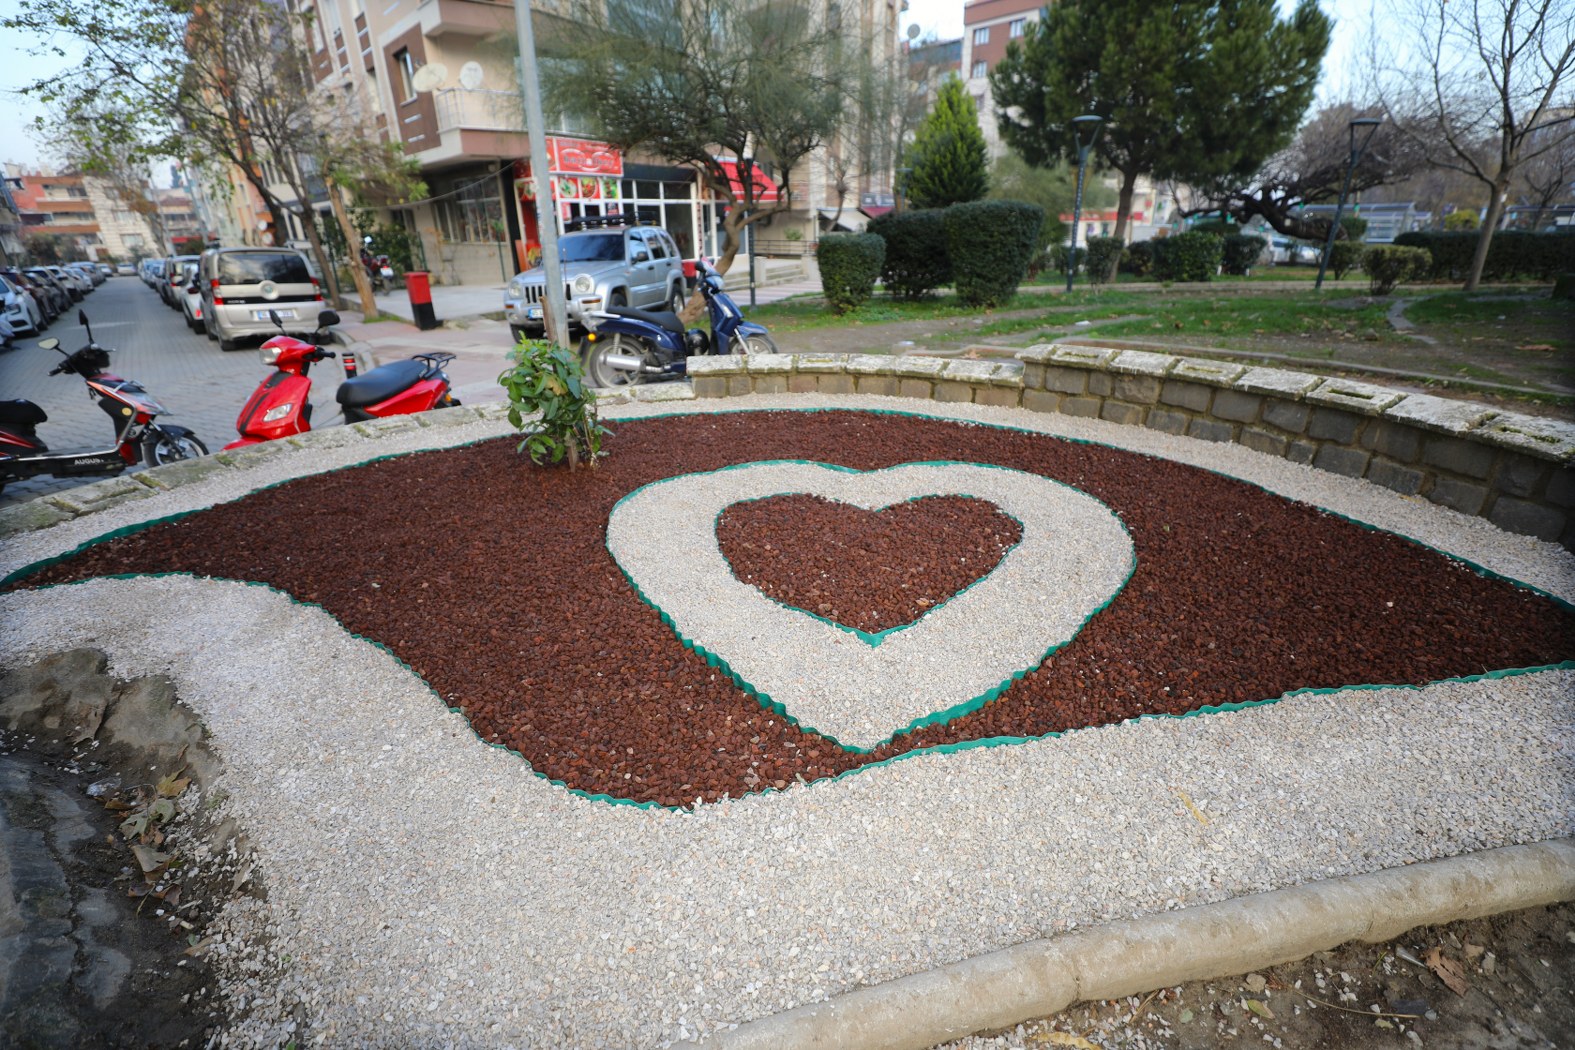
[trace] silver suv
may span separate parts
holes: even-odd
[[[613,224],[607,221],[566,233],[558,239],[569,325],[583,328],[584,313],[612,306],[625,306],[639,309],[679,311],[686,298],[682,258],[671,236],[660,227]],[[514,277],[505,292],[505,311],[514,338],[541,336],[545,328],[541,308],[545,274],[539,265]]]

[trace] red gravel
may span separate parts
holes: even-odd
[[[514,452],[514,439],[393,459],[296,481],[89,549],[27,581],[30,586],[114,573],[183,572],[264,582],[330,610],[350,631],[384,643],[470,719],[481,736],[521,752],[539,773],[587,792],[680,805],[823,777],[918,747],[995,736],[1029,736],[1210,705],[1271,698],[1299,688],[1428,681],[1575,659],[1575,615],[1543,596],[1488,578],[1425,548],[1207,472],[1123,451],[988,427],[852,412],[681,415],[620,424],[595,472],[537,468]],[[1138,566],[1122,594],[1070,643],[990,705],[948,724],[901,736],[866,756],[784,723],[686,649],[634,593],[604,548],[605,523],[619,497],[663,477],[767,459],[807,459],[863,470],[934,459],[990,463],[1056,478],[1107,503],[1132,534]]]
[[[904,502],[876,512],[810,495],[777,496],[733,505],[720,516],[716,531],[720,548],[740,580],[753,584],[773,600],[872,634],[909,624],[988,573],[1021,538],[1021,525],[987,501],[971,497],[941,496]]]

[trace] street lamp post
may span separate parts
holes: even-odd
[[[1340,220],[1354,171],[1381,121],[1375,118],[1356,118],[1349,122],[1350,150],[1347,170],[1321,258],[1319,271],[1315,283],[1315,290],[1320,290],[1335,240],[1340,227]],[[1365,129],[1365,134],[1359,147],[1356,141],[1358,127]]]
[[[1103,119],[1096,115],[1083,115],[1071,120],[1077,150],[1078,171],[1074,204],[1074,213],[1068,255],[1066,291],[1072,292],[1077,262],[1076,249],[1086,162]],[[1088,135],[1087,142],[1082,141],[1085,130]]]

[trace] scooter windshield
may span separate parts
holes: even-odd
[[[129,405],[141,414],[156,415],[167,414],[167,410],[147,393],[141,385],[133,381],[118,379],[101,378],[91,381],[89,385],[98,387],[103,393]]]

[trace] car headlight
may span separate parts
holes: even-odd
[[[587,274],[581,274],[574,279],[571,287],[575,295],[586,295],[592,292],[595,288],[595,283],[594,278]]]

